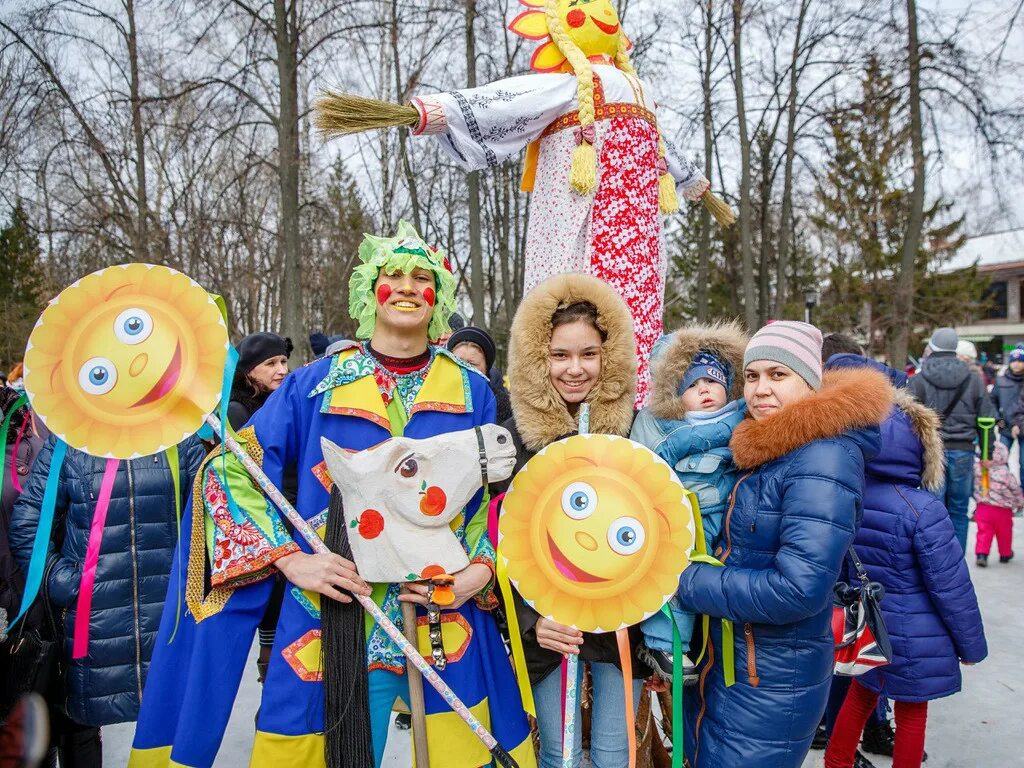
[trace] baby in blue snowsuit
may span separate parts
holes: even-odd
[[[745,417],[746,409],[742,396],[742,382],[736,380],[748,338],[736,324],[721,324],[707,327],[688,327],[661,338],[652,350],[652,391],[650,404],[637,415],[630,438],[647,446],[673,467],[682,484],[697,496],[708,552],[712,551],[719,537],[729,497],[736,479],[736,469],[729,444],[733,430]],[[642,623],[645,642],[649,650],[672,653],[672,622],[659,612]],[[674,597],[669,605],[682,639],[684,653],[688,650],[695,616],[680,609]]]

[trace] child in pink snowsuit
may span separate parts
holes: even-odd
[[[982,468],[980,459],[976,459],[975,470],[974,496],[977,504],[975,516],[978,526],[975,550],[976,554],[976,565],[986,568],[993,537],[997,540],[1001,564],[1012,559],[1013,513],[1024,509],[1024,499],[1019,482],[1008,466],[1009,451],[1001,441],[995,441],[994,451],[989,470],[989,487],[986,495],[982,486]]]

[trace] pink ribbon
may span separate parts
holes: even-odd
[[[594,124],[592,123],[585,126],[577,126],[574,130],[574,136],[577,145],[581,145],[584,140],[589,144],[593,144],[596,138],[596,130]]]
[[[506,494],[502,493],[490,500],[488,507],[488,534],[492,544],[496,549],[499,539],[499,516],[501,503]]]
[[[26,417],[18,433],[13,449],[11,468],[11,475],[12,483],[15,489],[20,495],[23,491],[18,474],[18,450],[26,428],[30,419]]]
[[[92,521],[76,609],[72,659],[79,659],[87,655],[91,607],[96,573],[104,529],[114,482],[119,465],[119,459],[111,458],[107,460]]]

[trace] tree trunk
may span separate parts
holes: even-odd
[[[760,232],[758,280],[758,328],[766,323],[770,306],[770,271],[769,267],[771,247],[771,192],[773,180],[771,156],[771,150],[774,136],[764,132],[759,142],[760,158],[761,156],[760,203],[759,220]]]
[[[895,304],[900,317],[893,317],[893,333],[890,354],[890,365],[901,370],[906,362],[909,338],[914,322],[915,265],[921,242],[925,192],[925,161],[920,82],[920,54],[918,40],[916,0],[907,0],[909,105],[910,109],[910,137],[913,165],[913,183],[910,200],[910,207],[896,291],[897,300]]]
[[[128,19],[127,42],[130,71],[130,100],[132,115],[132,128],[135,150],[137,219],[134,240],[135,258],[147,263],[150,259],[148,228],[148,205],[145,157],[145,139],[142,122],[142,110],[137,41],[137,30],[134,9],[134,0],[126,0],[125,7]]]
[[[417,183],[409,160],[407,144],[408,138],[408,129],[400,127],[398,131],[399,153],[403,172],[409,192],[414,227],[421,237],[426,237],[423,226]],[[390,38],[392,57],[392,65],[395,79],[396,99],[401,103],[406,103],[409,88],[402,83],[401,54],[401,48],[399,44],[399,26],[397,0],[392,0],[391,12]]]
[[[481,238],[482,234],[479,180],[479,172],[472,172],[467,175],[467,181],[469,224],[469,245],[471,278],[470,289],[474,323],[481,324],[485,323],[484,306],[484,282]],[[467,86],[471,88],[476,87],[476,56],[474,23],[477,12],[475,0],[466,0],[465,9],[465,47],[467,76]]]
[[[710,180],[712,176],[713,130],[711,83],[713,47],[713,0],[706,0],[705,13],[703,79],[702,83],[703,99],[704,159],[704,173],[706,178]],[[709,267],[711,244],[711,216],[706,207],[701,206],[696,284],[696,318],[698,322],[706,322],[708,318]]]
[[[285,0],[274,0],[275,36],[280,93],[280,112],[278,118],[278,177],[280,193],[280,228],[278,240],[282,258],[280,313],[282,335],[292,338],[297,358],[296,362],[302,363],[309,358],[305,329],[302,324],[302,289],[300,264],[299,179],[299,131],[297,78],[299,33],[296,15],[296,3]]]
[[[786,302],[788,297],[788,264],[791,226],[792,226],[792,189],[796,131],[798,91],[798,64],[803,28],[810,0],[801,0],[791,62],[787,133],[785,155],[783,193],[776,271],[776,295],[773,315],[774,319],[784,319]]]
[[[757,315],[751,235],[751,211],[750,188],[751,184],[750,147],[746,117],[743,87],[742,58],[742,50],[743,0],[733,0],[733,40],[735,67],[735,85],[741,159],[739,230],[745,322],[750,331],[756,330]]]

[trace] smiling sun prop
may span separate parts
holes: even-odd
[[[94,272],[62,291],[44,310],[31,335],[25,357],[25,385],[33,407],[52,432],[73,447],[97,456],[123,459],[155,453],[176,444],[197,430],[218,403],[228,345],[227,329],[223,317],[210,295],[190,278],[168,267],[131,263]]]
[[[603,435],[572,437],[552,444],[532,458],[516,476],[505,499],[499,529],[501,555],[506,559],[509,578],[532,608],[550,619],[589,632],[609,632],[633,625],[659,610],[676,591],[680,573],[686,567],[695,539],[694,514],[689,495],[668,466],[646,447],[625,438]]]

